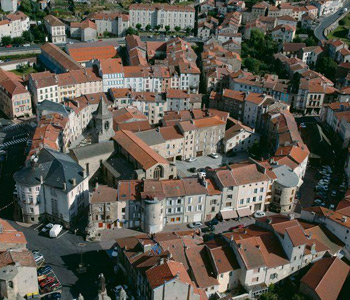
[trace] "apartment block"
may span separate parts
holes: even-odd
[[[183,29],[190,28],[194,28],[195,20],[195,9],[191,7],[186,6],[163,4],[157,4],[135,4],[131,5],[129,9],[130,21],[130,27],[136,28],[136,24],[141,24],[142,28],[144,28],[149,25],[153,28],[157,26],[164,30],[165,26],[169,26],[170,30],[174,30],[177,26]]]
[[[12,119],[20,117],[28,116],[32,116],[32,107],[31,98],[30,94],[24,85],[21,79],[14,74],[0,69],[0,109],[8,118]]]
[[[3,20],[1,21],[0,22],[0,38],[1,38],[5,36],[10,36],[11,38],[20,37],[22,36],[23,32],[29,30],[30,25],[29,22],[29,17],[22,12],[18,11],[4,16]]]
[[[46,29],[49,34],[50,41],[54,44],[64,44],[66,43],[66,39],[65,24],[56,17],[52,15],[49,15],[44,18],[44,22]]]
[[[68,228],[75,219],[84,212],[89,203],[88,184],[88,178],[86,172],[71,158],[66,154],[46,148],[42,148],[38,154],[32,156],[25,167],[15,173],[14,176],[18,193],[16,201],[16,209],[19,217],[23,222],[36,224],[46,220],[61,224]]]

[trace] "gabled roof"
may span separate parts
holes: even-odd
[[[349,273],[350,267],[345,263],[339,259],[335,257],[327,257],[329,258],[324,258],[314,263],[310,270],[303,277],[300,282],[315,292],[319,299],[324,300],[336,300],[338,296]]]

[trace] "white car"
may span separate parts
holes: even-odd
[[[69,41],[69,44],[74,44],[74,42],[73,41]]]
[[[315,201],[314,199],[314,203],[320,205],[322,202],[322,200],[318,199],[316,199]]]
[[[219,158],[219,155],[216,153],[211,153],[209,156],[215,159]]]
[[[46,224],[42,229],[41,232],[45,233],[50,231],[51,229],[54,225],[51,223]]]
[[[23,47],[28,47],[32,46],[28,43],[24,44],[23,43]]]
[[[195,222],[188,224],[188,227],[191,228],[198,228],[202,226],[202,223],[200,222]]]
[[[261,211],[257,211],[254,213],[254,217],[256,218],[260,218],[265,216],[266,215],[265,212]]]
[[[329,207],[330,210],[334,210],[335,209],[335,205],[333,204],[332,203]]]
[[[191,157],[185,160],[188,162],[192,162],[197,160],[197,158],[195,157]]]

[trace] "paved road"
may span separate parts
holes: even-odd
[[[325,35],[324,34],[324,30],[333,23],[341,16],[340,11],[344,8],[342,8],[341,8],[333,14],[321,19],[320,18],[320,23],[314,32],[315,35],[318,40],[323,40],[327,39]],[[349,3],[343,6],[345,8],[350,8],[350,4]]]

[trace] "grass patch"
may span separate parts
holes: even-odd
[[[347,37],[349,31],[350,23],[350,14],[347,15],[347,16],[342,19],[345,23],[343,25],[339,25],[336,29],[329,34],[328,34],[327,38],[330,39],[339,39],[345,42],[346,43],[350,44],[350,39],[348,38]]]
[[[22,59],[26,58],[35,57],[39,55],[40,54],[34,53],[30,53],[28,54],[16,55],[12,55],[0,56],[0,60],[4,60],[8,59],[13,60],[18,59]]]
[[[11,72],[15,74],[20,76],[25,75],[27,75],[33,73],[37,73],[37,69],[36,71],[33,67],[28,67],[24,69],[22,70],[24,71],[16,70],[12,70],[9,72]]]

